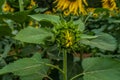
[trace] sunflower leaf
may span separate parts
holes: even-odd
[[[60,19],[60,17],[58,16],[52,15],[40,14],[35,14],[33,15],[29,15],[30,17],[38,21],[46,20],[51,22],[52,23],[58,23]]]
[[[120,72],[120,61],[109,58],[88,58],[83,60],[83,65],[82,63],[84,70],[85,71],[81,74],[84,74],[83,78],[85,79],[83,80],[120,80],[120,76],[119,78]]]
[[[32,74],[33,76],[31,77],[34,77],[28,80],[43,80],[41,79],[47,75],[48,66],[46,66],[43,64],[48,63],[50,62],[46,59],[42,59],[40,54],[38,53],[37,53],[31,58],[26,58],[20,59],[16,61],[13,63],[11,63],[7,65],[1,69],[0,70],[0,75],[3,74],[10,73],[14,73],[16,75],[20,76],[22,80],[27,80]],[[38,76],[35,76],[36,75]]]
[[[48,37],[52,37],[53,34],[49,31],[45,29],[41,28],[37,29],[32,27],[28,27],[24,29],[19,32],[15,37],[15,39],[25,42],[39,44],[44,44],[44,40]]]
[[[106,33],[101,33],[95,36],[99,36],[98,37],[91,39],[84,39],[80,41],[82,43],[86,45],[90,45],[92,47],[96,47],[100,49],[112,51],[114,51],[116,48],[117,43],[116,45],[116,39],[110,35]]]

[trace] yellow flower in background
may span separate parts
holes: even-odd
[[[38,21],[30,20],[28,24],[30,26],[32,26],[36,28],[39,28],[40,26]]]
[[[116,8],[115,12],[116,10],[116,13],[120,13],[120,8]]]
[[[40,26],[38,21],[35,21],[35,28],[37,28],[37,30]]]
[[[33,26],[34,23],[31,19],[28,24],[29,26]]]
[[[87,8],[87,12],[90,13],[92,12],[92,14],[95,10],[95,8]]]
[[[35,6],[36,4],[37,3],[33,0],[31,0],[31,5]]]
[[[99,15],[100,14],[95,12],[96,8],[87,8],[87,13],[92,13],[92,17],[97,18],[98,18]]]
[[[10,8],[10,7],[6,2],[3,6],[2,10],[4,11],[2,12],[9,12]]]
[[[2,11],[5,12],[13,12],[14,10],[14,8],[10,8],[12,7],[5,1],[5,2],[2,7]]]
[[[36,4],[37,3],[33,0],[31,0],[30,5],[26,8],[30,9],[33,8]]]
[[[57,4],[55,8],[58,10],[62,10],[66,16],[67,15],[72,14],[77,15],[81,14],[86,15],[87,13],[85,9],[85,5],[86,7],[88,5],[86,1],[87,0],[55,0],[54,4],[55,2]]]
[[[115,0],[102,0],[102,7],[107,9],[111,10],[111,11],[116,9],[117,7],[116,8],[116,4]]]
[[[14,8],[12,8],[11,7],[10,12],[14,12]]]
[[[52,14],[52,12],[50,11],[45,11],[44,14]]]
[[[91,15],[95,18],[98,18],[99,14],[97,13],[93,13],[93,15]]]

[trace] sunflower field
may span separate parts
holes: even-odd
[[[0,80],[120,80],[120,0],[0,0]]]

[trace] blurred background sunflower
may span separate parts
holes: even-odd
[[[111,10],[111,11],[116,9],[117,8],[115,0],[102,0],[102,7],[107,9]]]
[[[77,15],[81,14],[86,15],[87,13],[85,9],[85,6],[89,6],[88,5],[86,0],[56,0],[52,3],[56,4],[55,9],[58,10],[62,10],[65,16],[66,15],[73,14],[73,15]]]

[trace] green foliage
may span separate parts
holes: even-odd
[[[114,51],[116,48],[116,42],[115,38],[114,38],[110,35],[106,33],[101,33],[97,34],[97,32],[95,36],[91,35],[82,34],[81,31],[79,35],[80,39],[79,42],[86,45],[90,45],[93,49],[95,47],[105,50]],[[20,40],[24,42],[35,43],[40,44],[44,43],[46,37],[50,37],[49,36],[53,37],[55,36],[51,36],[52,31],[51,33],[42,28],[38,29],[32,27],[28,27],[24,29],[19,32],[15,38],[18,40]],[[55,26],[56,28],[61,30],[63,29],[67,30],[67,25],[70,26],[70,25],[74,26],[73,24],[69,24],[65,23],[64,27],[62,24],[59,28],[57,25],[57,28],[55,23]],[[68,71],[69,75],[68,78],[71,79],[69,78],[73,79],[72,78],[74,79],[74,76],[78,74],[75,74],[80,72],[77,72],[71,73],[71,71]],[[76,63],[71,63],[73,64],[69,64],[67,65],[77,66],[79,69],[80,67],[79,71],[80,69],[81,71],[81,67]],[[58,30],[57,32],[55,28],[54,31],[55,31],[54,35],[58,33]],[[76,71],[74,68],[70,70],[75,71]],[[80,29],[77,29],[77,26],[76,29],[78,30]],[[61,35],[60,35],[58,36],[63,36]],[[109,62],[108,60],[107,64]],[[72,29],[71,26],[70,28]],[[57,39],[59,39],[58,37]],[[60,42],[62,42],[61,40]],[[102,60],[101,58],[100,60]],[[29,37],[26,37],[27,36]],[[96,60],[95,61],[96,63]],[[84,66],[83,67],[84,69]]]
[[[44,44],[44,40],[48,37],[52,37],[53,35],[51,32],[43,28],[41,28],[37,29],[32,27],[28,27],[24,29],[19,32],[15,38],[15,39],[20,40],[24,42],[34,43],[39,44]],[[27,37],[26,38],[26,36],[27,36]]]
[[[30,10],[21,12],[10,13],[4,14],[0,14],[0,20],[6,19],[10,19],[14,21],[20,23],[22,23],[29,17],[27,16],[30,12]]]
[[[81,43],[83,43],[87,45],[90,45],[92,47],[97,47],[104,50],[114,51],[116,48],[116,44],[117,46],[115,38],[108,34],[104,33],[101,33],[96,35],[97,37],[93,39],[91,37],[91,40],[82,40]]]
[[[117,9],[113,10],[105,9],[101,7],[103,2],[104,1],[98,0],[86,0],[89,5],[84,7],[88,10],[87,8],[95,8],[95,11],[87,11],[88,13],[87,15],[74,15],[70,10],[71,14],[67,15],[67,9],[63,10],[56,10],[57,7],[60,7],[57,2],[58,1],[61,6],[66,7],[67,3],[63,6],[62,0],[57,0],[55,3],[54,0],[1,0],[0,3],[0,80],[120,80],[120,62],[119,58],[120,50],[120,19],[119,4],[117,4]],[[75,12],[77,14],[77,9],[74,4],[71,9],[68,5],[68,10],[72,9],[76,9]],[[68,0],[71,2],[77,4],[76,0]],[[5,7],[5,1],[8,1]],[[95,3],[97,5],[92,5]],[[116,2],[120,2],[116,0]],[[112,3],[108,3],[107,5]]]
[[[83,32],[85,29],[85,25],[81,19],[77,19],[79,20],[74,21],[74,24],[78,25],[80,31]]]
[[[22,80],[26,80],[30,78],[32,78],[29,80],[37,80],[42,79],[42,78],[47,76],[47,73],[48,67],[44,65],[49,63],[50,62],[46,59],[42,59],[40,54],[38,53],[37,53],[31,58],[24,58],[14,62],[15,63],[11,63],[6,66],[0,70],[0,74],[13,73],[15,74],[13,75],[19,75],[20,76]],[[33,78],[30,77],[31,75],[32,77]]]
[[[107,58],[87,58],[89,59],[84,59],[82,64],[84,69],[83,73],[81,73],[85,76],[83,76],[84,80],[114,80],[112,79],[116,80],[119,80],[120,78],[119,76],[120,72],[120,61],[115,59]]]
[[[59,21],[60,17],[55,15],[51,15],[43,14],[36,14],[32,15],[29,15],[30,17],[38,21],[45,20],[47,20],[51,22],[52,23],[59,23]]]

